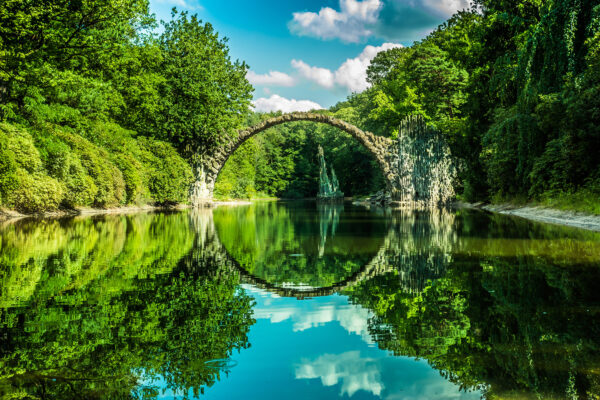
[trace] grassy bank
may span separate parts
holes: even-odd
[[[0,207],[24,213],[37,213],[82,207],[103,209],[123,206],[162,205],[185,202],[192,177],[191,167],[181,158],[170,144],[145,137],[139,137],[115,124],[99,122],[90,126],[84,132],[77,132],[73,129],[49,124],[41,126],[28,126],[0,123]]]
[[[594,215],[600,215],[600,189],[591,189],[585,188],[577,191],[564,193],[566,192],[550,193],[545,195],[533,204],[537,205],[565,211],[573,211],[582,212]]]

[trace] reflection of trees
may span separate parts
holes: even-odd
[[[454,214],[443,208],[435,208],[426,210],[407,209],[391,212],[391,225],[386,238],[386,260],[390,268],[397,276],[401,283],[401,288],[403,292],[419,293],[424,289],[428,281],[439,277],[446,269],[452,258],[451,254],[456,235],[454,228]]]
[[[428,280],[435,279],[443,273],[451,260],[451,249],[456,236],[452,228],[454,216],[443,208],[425,211],[405,210],[398,212],[379,210],[380,214],[375,217],[359,213],[355,209],[345,210],[346,218],[339,220],[344,205],[319,204],[316,222],[314,214],[273,203],[267,204],[263,203],[245,207],[202,212],[202,223],[197,223],[198,236],[215,238],[209,247],[219,250],[222,240],[225,244],[221,251],[223,259],[228,259],[232,266],[237,266],[244,279],[248,282],[281,295],[301,298],[330,295],[336,292],[350,290],[356,283],[371,279],[372,290],[377,290],[377,275],[392,273],[397,277],[400,291],[408,293],[418,293],[424,288]],[[283,242],[278,242],[277,238],[284,230],[282,226],[289,230]],[[352,232],[344,231],[344,222],[350,219]],[[286,258],[288,254],[299,249],[306,252]],[[215,227],[210,226],[210,215],[214,215]],[[319,285],[306,285],[309,279]],[[258,218],[262,214],[267,214],[271,218]],[[273,227],[257,227],[271,223]],[[362,220],[363,229],[356,229]],[[322,253],[328,242],[329,250]],[[209,230],[212,234],[200,234]]]
[[[237,290],[237,279],[233,274],[219,273],[220,264],[197,262],[201,252],[193,251],[194,237],[186,214],[162,215],[164,214],[63,221],[48,221],[13,224],[0,231],[0,255],[2,286],[0,297],[0,334],[3,338],[0,350],[0,397],[31,398],[153,398],[159,394],[151,379],[161,376],[167,387],[178,392],[199,392],[219,379],[221,371],[219,362],[206,363],[210,360],[228,358],[232,350],[246,347],[248,327],[252,324],[250,298]]]
[[[395,354],[426,358],[433,367],[440,370],[447,378],[465,388],[485,388],[486,398],[596,399],[600,389],[600,352],[598,341],[600,334],[600,293],[597,289],[599,256],[598,234],[585,233],[506,219],[499,223],[492,217],[475,216],[467,214],[456,220],[448,242],[441,240],[445,235],[421,235],[432,237],[433,252],[448,248],[447,267],[433,280],[421,279],[426,282],[423,290],[409,291],[397,273],[382,274],[349,291],[352,301],[372,309],[375,315],[369,322],[369,330],[381,348],[389,350]],[[416,240],[415,247],[429,246]],[[408,253],[412,245],[406,244]]]
[[[373,259],[381,247],[385,233],[385,224],[381,217],[353,219],[350,211],[343,211],[350,216],[348,220],[338,218],[344,206],[338,205],[320,205],[317,213],[307,209],[305,204],[256,203],[249,206],[230,208],[216,208],[213,213],[215,224],[219,239],[229,255],[248,273],[260,279],[277,285],[321,287],[330,286],[356,273]],[[363,236],[357,236],[356,231],[362,232]]]

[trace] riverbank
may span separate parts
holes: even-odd
[[[489,205],[477,204],[469,204],[468,206],[472,208],[476,208],[507,215],[517,216],[523,218],[535,221],[560,225],[568,226],[600,232],[600,216],[580,212],[561,210],[538,206],[519,206],[508,204]]]
[[[93,208],[84,208],[68,209],[35,213],[27,214],[12,210],[0,208],[0,222],[28,218],[40,218],[47,219],[82,216],[107,215],[128,214],[144,212],[165,211],[173,211],[184,210],[192,207],[188,204],[175,204],[177,205],[165,206],[142,205],[140,206],[127,206],[103,209]],[[230,200],[226,201],[215,201],[206,204],[206,207],[231,206],[250,205],[253,201],[245,200]]]
[[[520,206],[509,204],[456,203],[454,206],[478,209],[502,214],[515,216],[535,221],[573,227],[600,232],[600,216],[578,212],[561,210],[538,206]],[[29,214],[25,214],[12,210],[0,209],[0,222],[28,218],[57,218],[82,216],[129,214],[143,212],[182,210],[190,208],[186,203],[172,206],[155,206],[149,205],[120,207],[103,209],[81,208]],[[209,206],[230,206],[249,205],[253,201],[245,200],[231,200],[229,201],[215,201]],[[363,205],[374,205],[370,203],[359,203]]]
[[[0,209],[0,221],[4,221],[28,218],[57,218],[81,216],[129,214],[143,212],[163,211],[176,210],[181,210],[189,208],[191,206],[184,204],[178,204],[171,206],[155,206],[151,205],[133,206],[128,206],[102,209],[94,208],[80,208],[51,211],[26,214],[7,209]]]

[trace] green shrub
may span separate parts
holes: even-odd
[[[6,201],[7,205],[21,212],[30,213],[57,210],[61,202],[63,193],[60,183],[55,179],[45,175],[39,174],[31,174],[20,168],[16,173],[16,187],[8,193]]]
[[[65,190],[64,191],[63,205],[67,208],[74,208],[78,206],[92,206],[98,192],[98,188],[95,183],[92,177],[87,174],[78,157],[74,154],[70,154],[67,163],[68,168],[65,177],[62,181]]]
[[[6,137],[4,136],[2,131],[0,131],[0,205],[2,205],[7,194],[13,190],[16,186],[16,175],[17,165],[12,152],[8,150],[7,145],[8,141]]]
[[[143,160],[146,172],[146,180],[150,195],[154,201],[159,204],[179,203],[187,201],[189,190],[193,177],[190,165],[182,158],[178,154],[172,146],[166,143],[148,138],[141,137],[137,139],[143,154]]]
[[[71,133],[66,130],[57,130],[53,133],[70,146],[74,154],[81,160],[81,164],[88,175],[92,178],[93,182],[97,189],[91,205],[95,207],[108,207],[122,205],[126,203],[126,197],[125,182],[122,173],[116,165],[110,161],[110,156],[107,151],[96,146],[81,136]]]
[[[16,165],[32,173],[42,170],[42,163],[39,153],[35,146],[33,138],[27,131],[8,124],[0,124],[0,129],[6,139],[6,149],[13,154]]]
[[[118,166],[122,173],[125,185],[126,201],[129,204],[134,204],[142,203],[146,196],[147,191],[144,184],[143,177],[145,172],[144,165],[137,159],[131,155],[122,153],[113,156],[113,162]]]
[[[48,175],[63,181],[66,178],[69,171],[69,163],[71,155],[71,150],[68,145],[52,135],[38,134],[36,140],[36,146],[38,150],[45,169]]]
[[[35,146],[32,136],[24,129],[6,124],[0,124],[0,192],[3,204],[18,211],[28,213],[56,210],[60,204],[62,199],[63,189],[58,181],[46,175],[39,152]]]
[[[151,202],[161,204],[186,202],[192,178],[191,167],[175,150],[170,144],[146,138],[135,139],[132,132],[111,123],[95,122],[87,133],[94,143],[68,128],[48,125],[36,127],[33,135],[23,128],[0,123],[0,204],[28,213],[54,210],[59,207],[74,208],[79,206],[104,207]]]
[[[130,204],[134,203],[137,204],[142,203],[147,200],[148,194],[147,186],[144,180],[145,168],[142,161],[142,152],[137,142],[133,136],[133,132],[125,129],[114,123],[98,122],[92,125],[88,134],[93,142],[98,146],[108,151],[110,155],[110,159],[119,169],[122,172],[125,185],[126,203]]]

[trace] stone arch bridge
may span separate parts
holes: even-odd
[[[348,133],[366,148],[372,155],[380,167],[386,182],[388,191],[393,195],[396,191],[395,187],[399,181],[393,163],[394,156],[393,140],[366,132],[349,123],[325,114],[304,112],[295,112],[271,118],[261,122],[254,126],[237,131],[237,136],[222,146],[212,155],[204,158],[197,172],[198,179],[194,184],[191,191],[191,199],[192,205],[197,206],[212,200],[215,183],[220,172],[231,155],[247,140],[255,135],[280,124],[298,121],[309,121],[327,124]]]

